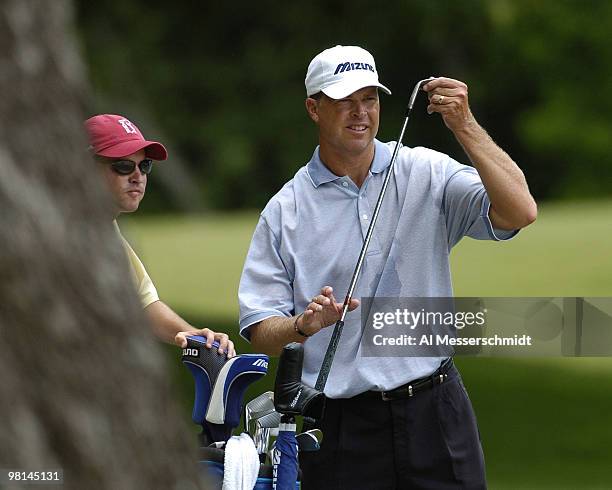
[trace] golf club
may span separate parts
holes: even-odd
[[[415,86],[412,93],[405,113],[405,117],[401,131],[395,145],[388,171],[382,186],[371,220],[350,284],[347,294],[345,298],[340,319],[336,323],[329,343],[322,364],[315,386],[316,391],[323,392],[326,384],[344,324],[345,319],[349,306],[366,253],[369,245],[382,203],[393,169],[412,109],[419,91],[423,85],[436,77],[431,77],[419,81]]]
[[[267,455],[267,459],[265,462],[272,465],[272,450],[274,446],[274,440],[278,437],[280,424],[279,423],[279,427],[274,428],[270,429],[266,443],[266,449],[265,454]]]
[[[262,418],[273,413],[274,409],[270,410],[265,410],[258,412],[253,412],[251,415],[250,425],[248,430],[250,435],[254,436],[255,432],[257,429],[257,421]],[[260,426],[261,428],[261,423]]]
[[[271,431],[279,427],[281,417],[279,413],[274,411],[255,419],[254,442],[258,452],[258,454],[265,454],[269,446]]]
[[[253,421],[255,418],[259,418],[274,411],[273,392],[269,391],[264,393],[263,393],[252,400],[245,405],[245,421],[244,426],[246,431],[253,437],[255,428]]]
[[[313,429],[301,433],[296,436],[299,451],[302,452],[318,451],[323,437],[322,431],[319,429]]]

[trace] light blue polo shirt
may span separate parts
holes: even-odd
[[[318,146],[310,160],[268,203],[261,214],[244,266],[239,289],[241,335],[249,339],[249,326],[273,316],[288,317],[302,312],[323,286],[332,285],[337,301],[342,302],[346,294],[396,142],[383,143],[375,139],[375,154],[369,173],[360,189],[346,176],[340,177],[331,172],[320,160]],[[490,202],[477,171],[472,167],[463,165],[444,154],[422,147],[412,148],[402,147],[399,152],[358,282],[353,297],[451,297],[452,289],[449,256],[451,248],[465,235],[478,239],[506,240],[518,233],[494,229],[488,216]],[[348,314],[325,390],[326,395],[332,398],[350,397],[368,390],[388,390],[434,372],[442,359],[427,357],[364,357],[360,355],[361,322],[359,308]],[[303,383],[314,386],[334,325],[314,335],[305,342]]]

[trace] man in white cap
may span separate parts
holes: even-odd
[[[235,355],[234,345],[226,334],[215,332],[207,328],[197,329],[189,324],[160,299],[153,283],[139,258],[120,232],[116,219],[120,213],[130,213],[137,210],[146,190],[147,178],[153,167],[153,160],[160,161],[167,159],[167,149],[159,142],[146,140],[135,124],[123,116],[107,114],[93,116],[84,122],[89,140],[91,150],[112,196],[114,205],[114,225],[124,247],[142,305],[151,321],[157,336],[164,341],[186,347],[186,335],[201,335],[207,337],[207,347],[211,348],[214,340],[219,341],[218,354],[227,353],[230,358]]]
[[[342,304],[336,301],[333,291],[346,292],[396,145],[375,140],[379,124],[379,91],[391,93],[379,80],[373,56],[363,48],[337,45],[320,53],[310,62],[305,81],[307,114],[318,127],[319,144],[309,162],[271,199],[261,214],[247,256],[239,289],[241,334],[251,341],[256,350],[276,355],[289,341],[305,343],[303,382],[314,387],[335,322],[339,319]],[[325,389],[327,400],[325,415],[320,425],[325,436],[320,451],[300,454],[304,489],[317,488],[486,488],[484,461],[474,413],[451,357],[362,357],[362,331],[359,315],[348,315]],[[423,86],[429,97],[428,113],[439,113],[474,166],[462,165],[446,155],[429,149],[401,147],[353,297],[452,297],[449,257],[450,249],[465,235],[478,239],[507,240],[536,219],[537,209],[521,170],[476,121],[469,108],[466,84],[449,78],[436,78]],[[353,299],[349,310],[359,307],[359,299]]]

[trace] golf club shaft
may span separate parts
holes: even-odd
[[[345,298],[340,319],[336,323],[329,343],[324,358],[316,383],[315,389],[323,392],[325,387],[344,325],[345,318],[349,308],[352,297],[367,251],[390,178],[393,172],[393,169],[412,109],[419,91],[422,86],[435,77],[431,77],[420,81],[415,85],[406,110],[404,122],[395,146],[386,176],[381,189],[363,245]]]

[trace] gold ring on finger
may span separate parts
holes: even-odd
[[[439,95],[438,100],[437,104],[438,102],[438,104],[442,104],[445,97],[443,95]]]

